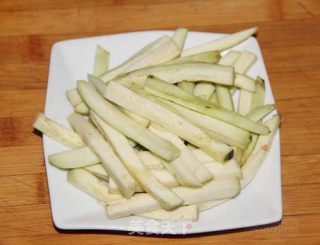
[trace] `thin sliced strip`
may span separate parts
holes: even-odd
[[[115,181],[111,178],[109,178],[109,184],[108,188],[110,193],[113,194],[120,194],[120,190]],[[145,190],[137,183],[136,182],[135,193],[145,193]]]
[[[265,83],[263,79],[258,76],[256,80],[256,90],[254,94],[253,95],[250,106],[250,112],[256,108],[256,107],[264,105],[265,95]]]
[[[165,169],[157,170],[147,168],[154,174],[154,175],[158,180],[166,186],[170,188],[178,187],[179,185],[175,178]]]
[[[154,95],[164,99],[169,100],[175,103],[188,108],[229,123],[254,133],[261,134],[268,134],[269,132],[268,128],[262,125],[260,125],[247,118],[229,110],[222,108],[219,106],[208,101],[206,101],[191,95],[185,92],[178,87],[159,80],[153,79],[148,79],[144,88],[144,90]],[[136,86],[135,92],[139,92]],[[131,87],[134,89],[134,86]]]
[[[211,180],[212,180],[212,174],[204,167],[202,163],[195,158],[187,147],[186,147],[184,143],[179,137],[172,133],[152,123],[149,127],[150,130],[161,137],[169,141],[177,147],[180,151],[181,152],[179,157],[184,163],[185,167],[190,169],[201,183],[205,183]]]
[[[103,202],[109,202],[109,201],[122,198],[121,195],[116,195],[110,194],[108,190],[108,186],[102,181],[88,172],[83,169],[80,168],[78,169],[69,170],[68,173],[67,179],[69,183],[70,183],[79,189],[87,193],[96,199]]]
[[[205,202],[198,204],[199,211],[202,212],[206,210],[210,209],[224,203],[229,200],[231,199],[228,198],[226,199],[216,200]]]
[[[245,149],[248,144],[249,144],[250,140],[250,135],[247,131],[235,126],[220,120],[214,118],[189,109],[174,103],[165,100],[159,99],[163,103],[164,103],[171,108],[177,113],[195,125],[202,128],[216,140],[232,146],[236,146]]]
[[[170,174],[172,174],[176,180],[181,186],[192,187],[198,187],[202,186],[202,183],[197,179],[195,175],[190,169],[185,167],[185,164],[180,157],[170,162],[166,162],[155,156],[149,152],[143,152],[143,154],[139,154],[139,156],[143,162],[149,169],[154,168],[156,169],[161,167],[158,165],[162,165],[162,169],[164,166]]]
[[[204,163],[204,165],[213,175],[215,180],[219,178],[222,178],[237,177],[240,179],[242,178],[242,174],[241,169],[238,163],[233,159],[227,161],[226,163],[222,164],[211,157],[200,149],[193,149],[195,150],[191,150],[192,154],[200,161]]]
[[[217,103],[222,107],[230,110],[233,111],[235,110],[232,95],[229,87],[218,85],[216,87],[216,93]],[[232,66],[234,65],[241,54],[241,52],[232,50],[225,55],[220,59],[219,64],[224,65]]]
[[[195,86],[195,83],[193,82],[189,82],[181,81],[183,82],[179,82],[177,85],[184,91],[190,94],[193,94]]]
[[[105,181],[107,181],[109,180],[109,176],[103,167],[102,164],[95,164],[93,165],[84,167],[83,169],[84,169],[93,175]]]
[[[121,111],[129,117],[138,123],[142,126],[146,128],[149,126],[150,122],[150,121],[131,111],[124,109],[126,108],[118,107],[120,111]]]
[[[264,125],[268,126],[271,132],[267,135],[259,136],[256,146],[252,153],[245,164],[243,165],[242,169],[243,175],[243,179],[241,180],[241,184],[242,188],[246,186],[251,181],[258,171],[263,162],[266,158],[271,148],[271,146],[274,136],[275,136],[280,124],[280,117],[279,115],[275,115],[270,119],[265,122]]]
[[[229,146],[216,142],[208,135],[204,131],[190,123],[180,116],[168,110],[156,103],[135,93],[129,89],[115,82],[108,83],[106,92],[104,96],[111,101],[119,105],[137,113],[155,123],[161,126],[180,137],[201,148],[219,160],[224,161],[232,157],[233,151]]]
[[[81,116],[75,113],[68,117],[68,120],[71,125],[84,141],[90,148],[98,157],[100,159],[103,166],[107,170],[108,175],[112,177],[119,187],[121,193],[124,197],[128,198],[132,196],[135,190],[135,182],[127,170],[113,151],[111,147],[104,139],[100,133],[89,123]]]
[[[94,64],[93,73],[95,76],[99,76],[104,73],[107,72],[109,63],[109,56],[110,56],[109,52],[99,45],[97,45],[95,53],[95,59]]]
[[[186,40],[188,34],[188,30],[185,28],[178,28],[174,33],[172,38],[173,40],[179,48],[181,52],[183,49],[185,44],[185,40]]]
[[[275,109],[275,105],[273,104],[265,104],[267,105],[262,105],[257,107],[251,111],[251,112],[246,115],[246,117],[254,121],[258,121],[262,119],[270,113]]]
[[[219,59],[219,64],[224,65],[233,66],[236,62],[240,56],[242,52],[234,50],[230,50],[228,53],[221,57],[220,61]]]
[[[88,166],[100,163],[100,159],[97,156],[89,147],[85,146],[85,147],[78,148],[71,150],[57,153],[49,155],[48,159],[51,164],[59,168],[66,169],[79,168]]]
[[[234,111],[234,105],[230,89],[226,86],[221,85],[217,85],[216,88],[216,92],[218,104],[222,107],[229,110]]]
[[[161,65],[153,67],[149,67],[131,72],[124,76],[115,80],[124,85],[129,86],[133,83],[143,86],[147,77],[149,76],[153,76],[166,81],[169,83],[178,83],[184,81],[194,82],[197,81],[203,81],[226,85],[233,85],[234,81],[234,74],[233,67],[219,65],[215,64],[197,63],[189,63],[185,64]]]
[[[222,164],[220,162],[216,161],[208,162],[203,165],[211,172],[211,173],[214,177],[214,180],[226,178],[236,177],[240,179],[242,178],[242,172],[239,164],[233,159],[226,161],[226,163]]]
[[[152,172],[147,169],[129,143],[125,136],[120,133],[107,124],[93,111],[90,114],[91,118],[100,131],[112,146],[115,151],[123,163],[130,173],[136,180],[142,188],[144,190],[151,195],[158,201],[162,208],[167,210],[171,210],[178,207],[182,205],[182,200],[168,188],[163,184],[154,176]]]
[[[74,108],[75,112],[76,112],[83,115],[88,115],[89,113],[89,109],[87,105],[83,102],[81,102],[81,103],[75,106]]]
[[[183,206],[171,211],[167,211],[163,209],[153,211],[145,213],[139,214],[139,216],[140,216],[156,220],[185,221],[194,221],[198,220],[198,213],[199,215],[198,206],[196,205],[190,205],[186,206]]]
[[[253,151],[257,143],[259,136],[255,134],[252,134],[251,137],[251,141],[243,153],[239,162],[240,162],[241,165],[245,164],[247,161],[249,157]]]
[[[33,124],[33,127],[49,137],[62,144],[66,146],[74,148],[75,147],[80,147],[86,145],[76,132],[69,128],[67,128],[56,122],[46,117],[43,113],[39,113],[36,118]]]
[[[181,57],[179,57],[173,60],[166,63],[167,64],[176,64],[195,63],[200,63],[217,64],[220,59],[220,52],[216,51],[208,51],[210,52],[205,52],[193,55]]]
[[[134,70],[140,69],[145,67],[157,65],[172,60],[180,55],[180,49],[172,38],[166,35],[154,41],[143,48],[125,62],[118,66],[106,72],[99,77],[105,82],[112,80],[122,74],[130,72]]]
[[[106,100],[95,90],[91,84],[82,81],[78,83],[78,88],[80,93],[90,108],[96,112],[104,121],[123,134],[127,137],[138,143],[156,154],[161,157],[169,161],[174,159],[178,157],[180,153],[178,149],[169,142],[161,138],[145,128],[130,118],[114,107],[111,103]]]
[[[139,157],[143,162],[146,167],[151,170],[160,170],[164,169],[164,168],[163,164],[162,164],[160,159],[154,156],[151,152],[147,151],[140,151],[137,153]]]
[[[238,87],[238,88],[246,90],[251,92],[255,92],[256,88],[256,81],[250,77],[246,75],[237,73],[235,77],[234,86]]]
[[[240,90],[238,106],[238,110],[237,110],[239,114],[244,116],[248,114],[250,111],[253,95],[253,93],[247,90],[243,89]]]
[[[247,51],[243,51],[240,56],[237,60],[235,64],[234,63],[235,72],[242,74],[245,74],[252,66],[256,61],[257,60],[257,56],[256,55],[252,53]]]
[[[229,178],[227,179],[223,179],[210,182],[200,188],[195,189],[191,188],[182,187],[174,188],[173,190],[179,197],[183,199],[185,205],[201,203],[206,201],[217,200],[233,197],[240,193],[240,186],[238,178]],[[134,196],[128,200],[117,201],[113,204],[111,204],[106,207],[107,213],[109,218],[113,219],[127,216],[137,214],[148,212],[160,209],[160,206],[154,198],[147,194],[140,194]]]
[[[249,94],[248,97],[249,98],[245,107],[246,108],[251,111],[245,116],[252,120],[257,121],[261,120],[267,115],[274,109],[274,105],[264,105],[265,93],[265,87],[264,82],[265,81],[258,77],[257,78],[256,90],[255,93]],[[258,140],[258,135],[252,134],[251,139],[252,137],[252,139],[246,150],[244,152],[242,156],[240,161],[241,165],[245,164],[245,163],[253,151]],[[247,111],[243,111],[244,114]]]
[[[150,121],[140,116],[135,113],[125,109],[118,106],[115,107],[118,109],[126,115],[138,123],[142,126],[146,128],[150,123]],[[96,85],[98,89],[102,89],[103,92],[104,90],[105,85],[103,84],[102,80],[95,76],[88,74],[88,81],[92,83],[95,87]]]
[[[81,97],[76,88],[74,89],[73,89],[66,91],[66,96],[68,100],[73,107],[83,102],[82,98]]]
[[[209,100],[215,90],[215,85],[211,83],[207,82],[198,82],[195,87],[193,92],[194,96],[199,97],[205,100]]]
[[[189,49],[183,51],[181,55],[184,56],[207,51],[217,50],[219,51],[227,49],[232,47],[247,39],[251,36],[256,33],[257,29],[256,27],[252,27],[254,28],[247,29],[233,34],[227,35],[221,38],[202,44]]]
[[[89,113],[89,109],[86,104],[85,104],[78,91],[76,90],[78,89],[74,89],[66,91],[66,96],[70,103],[74,108],[75,112],[85,115],[86,115]]]

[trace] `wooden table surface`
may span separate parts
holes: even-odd
[[[271,244],[320,244],[320,75],[320,0],[312,0],[199,1],[165,0],[161,1],[133,0],[116,0],[110,1],[90,0],[0,0],[0,98],[1,102],[0,123],[0,244],[149,244],[177,243],[186,244],[196,243],[205,244]],[[66,39],[133,31],[157,29],[174,29],[178,27],[185,27],[195,31],[220,32],[230,33],[252,26],[259,26],[258,38],[269,74],[278,109],[282,117],[281,145],[282,155],[283,220],[279,225],[248,229],[180,238],[174,237],[130,236],[125,233],[95,232],[70,232],[57,230],[52,223],[43,155],[41,137],[33,133],[32,122],[37,113],[43,111],[46,91],[50,50],[53,43]]]

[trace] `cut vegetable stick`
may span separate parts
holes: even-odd
[[[255,147],[258,140],[259,136],[255,134],[252,134],[251,137],[251,141],[244,152],[243,153],[239,162],[242,165],[246,163],[249,157],[253,151]]]
[[[209,100],[210,102],[218,105],[217,93],[215,92],[214,91],[210,99]]]
[[[248,76],[246,75],[241,74],[237,73],[235,76],[234,86],[251,92],[255,92],[256,88],[256,81]]]
[[[119,187],[121,193],[124,197],[128,198],[132,196],[135,190],[135,182],[127,170],[115,154],[110,146],[103,138],[99,132],[82,117],[78,114],[73,113],[68,119],[71,125],[80,136],[88,145],[93,152],[97,155],[106,171],[107,171],[108,175],[112,177]]]
[[[239,58],[234,65],[235,71],[236,72],[241,74],[245,74],[256,61],[257,60],[257,56],[251,52],[245,51],[243,52],[242,52]]]
[[[163,170],[164,168],[163,164],[162,164],[160,159],[154,156],[151,152],[147,151],[141,151],[137,153],[139,157],[147,168],[151,170]]]
[[[234,111],[234,105],[232,95],[230,90],[227,86],[217,85],[216,88],[216,96],[217,102],[213,101],[213,102],[218,103],[221,107]],[[231,50],[225,55],[220,59],[219,64],[224,65],[233,66],[242,53],[238,51]]]
[[[83,102],[81,102],[81,103],[75,106],[74,108],[75,112],[79,113],[83,115],[88,115],[89,113],[89,109],[87,105]]]
[[[198,82],[195,87],[193,92],[194,96],[200,97],[201,98],[205,100],[209,100],[209,99],[212,95],[215,90],[215,85],[211,83],[207,82]]]
[[[162,160],[153,155],[149,152],[145,152],[142,156],[141,154],[140,157],[143,162],[147,167],[151,164],[155,166],[160,164],[164,166],[175,178],[178,183],[183,186],[190,187],[200,187],[202,184],[196,177],[192,171],[188,168],[185,167],[185,164],[180,157],[174,160],[175,161],[167,162]]]
[[[229,110],[224,109],[217,105],[205,100],[200,99],[185,92],[178,87],[159,80],[153,79],[148,79],[144,88],[144,90],[154,95],[164,99],[169,100],[175,103],[188,108],[229,123],[254,133],[261,134],[268,134],[269,132],[268,128],[262,125],[260,125],[247,118]],[[139,92],[139,88],[132,86],[131,89],[133,89],[136,93]]]
[[[265,95],[265,83],[263,79],[259,77],[257,77],[256,84],[256,90],[253,94],[250,107],[250,111],[251,111],[257,107],[260,106],[264,105]]]
[[[194,149],[190,151],[192,152],[192,154],[200,161],[204,163],[211,162],[217,161],[216,160],[206,153],[200,149]]]
[[[178,56],[179,56],[180,52],[179,48],[173,39],[165,35],[161,37],[153,42],[149,44],[139,51],[125,62],[120,65],[101,75],[100,78],[105,82],[112,80],[118,76],[122,74],[146,67],[151,66],[157,65],[171,60]]]
[[[110,103],[106,100],[88,83],[80,81],[82,82],[78,82],[78,88],[81,95],[84,99],[90,108],[96,112],[104,121],[123,134],[161,157],[169,161],[177,158],[180,153],[178,149],[169,142],[161,138],[145,128],[118,110]]]
[[[188,169],[184,168],[184,162],[178,161],[171,163],[167,163],[158,158],[148,151],[143,151],[138,153],[138,155],[142,161],[145,166],[154,173],[157,178],[168,187],[174,187],[178,185],[177,181],[186,186],[201,186],[201,183],[197,180],[192,172]],[[173,176],[176,176],[177,182],[175,179]],[[165,166],[168,170],[168,171],[164,169]],[[181,167],[182,171],[179,171]]]
[[[181,152],[179,157],[184,164],[186,168],[188,168],[193,172],[196,177],[201,183],[205,183],[211,180],[212,180],[212,175],[203,165],[200,161],[194,157],[190,151],[185,145],[184,143],[179,137],[172,133],[152,123],[149,127],[150,130],[161,137],[169,141],[177,147],[180,151]]]
[[[213,174],[214,178],[214,180],[226,178],[236,177],[240,179],[242,178],[242,172],[240,167],[238,163],[233,159],[230,160],[229,160],[224,164],[222,164],[216,161],[208,162],[203,165]]]
[[[113,194],[120,194],[120,190],[116,183],[115,182],[112,178],[109,178],[109,184],[108,188],[110,193]],[[135,193],[141,193],[146,192],[137,184],[136,183]]]
[[[227,35],[221,38],[202,44],[189,49],[183,51],[181,55],[184,56],[207,51],[217,50],[221,51],[232,47],[247,39],[251,36],[256,33],[257,29],[256,27],[252,27],[254,28],[247,29],[233,34]]]
[[[170,188],[178,187],[179,185],[178,183],[172,175],[165,169],[157,170],[149,169],[149,171],[151,171],[158,180],[166,186]]]
[[[87,193],[98,200],[104,202],[108,202],[111,200],[119,199],[122,197],[119,195],[114,195],[110,194],[108,190],[108,186],[96,177],[91,174],[83,169],[79,168],[81,169],[75,169],[68,171],[68,176],[67,178],[69,183],[70,183],[81,190]]]
[[[95,59],[94,64],[93,73],[95,76],[99,76],[104,73],[107,72],[109,63],[109,52],[100,46],[98,44],[96,47],[95,55]]]
[[[237,177],[240,179],[242,178],[242,174],[241,169],[238,163],[233,159],[229,160],[224,164],[222,164],[217,161],[207,154],[200,149],[196,149],[191,151],[194,156],[200,161],[204,163],[204,165],[213,175],[215,180],[219,178],[233,177]]]
[[[274,137],[275,136],[280,124],[280,119],[279,115],[275,115],[270,119],[265,122],[264,125],[268,126],[271,132],[267,135],[261,136],[259,136],[258,141],[254,150],[247,161],[243,166],[242,169],[243,175],[243,179],[241,180],[241,184],[242,188],[246,186],[251,181],[258,171],[263,162],[266,158],[270,149],[271,149],[271,145]]]
[[[253,95],[253,93],[244,89],[240,89],[239,99],[238,108],[238,113],[241,115],[247,115],[250,111]]]
[[[203,63],[214,64],[218,63],[218,62],[220,58],[220,53],[217,51],[208,51],[210,52],[205,52],[193,55],[183,57],[179,57],[173,60],[166,63],[167,64],[176,64],[195,63]]]
[[[242,52],[234,50],[230,50],[228,53],[221,57],[220,61],[219,59],[219,64],[224,65],[233,66],[236,62],[240,56]]]
[[[49,155],[48,159],[51,164],[57,167],[64,169],[80,168],[100,163],[100,160],[94,152],[88,147],[80,147],[82,148],[77,148],[70,151],[61,152],[54,154]]]
[[[110,194],[119,194],[120,196],[120,190],[117,185],[113,179],[109,177],[108,190]],[[137,186],[135,187],[135,191],[136,193]]]
[[[93,110],[90,115],[95,124],[105,137],[110,143],[122,162],[131,174],[136,180],[142,188],[144,190],[151,195],[160,203],[161,207],[167,210],[171,210],[178,207],[182,205],[182,200],[156,178],[145,166],[135,152],[128,142],[125,136],[124,136],[104,122]]]
[[[262,119],[274,109],[274,105],[268,105],[264,106],[265,91],[264,82],[261,78],[258,77],[257,80],[256,89],[255,93],[249,94],[247,98],[248,98],[248,104],[245,104],[245,109],[246,109],[243,113],[247,112],[249,109],[250,111],[247,115],[248,118],[255,121],[258,121]],[[258,135],[252,134],[251,136],[252,140],[243,154],[240,161],[241,165],[243,165],[247,160],[251,154],[254,149],[258,139]]]
[[[244,150],[236,147],[234,149],[234,158],[233,158],[240,166],[241,164],[241,158],[243,154]]]
[[[233,85],[234,79],[234,74],[233,67],[219,65],[215,64],[197,63],[189,63],[187,64],[161,65],[153,67],[149,67],[139,70],[134,71],[120,78],[116,79],[116,81],[124,85],[129,86],[133,83],[143,86],[147,77],[149,76],[153,76],[166,81],[169,83],[178,83],[184,81],[194,82],[197,81],[203,81],[226,85]]]
[[[181,89],[190,94],[193,94],[195,86],[195,83],[193,82],[185,82],[183,81],[177,84]]]
[[[200,188],[195,189],[183,187],[174,188],[173,190],[178,196],[184,200],[184,204],[186,205],[199,203],[212,200],[217,200],[234,197],[239,193],[240,189],[239,180],[236,178],[230,178],[226,179],[223,179],[210,182]],[[138,195],[134,195],[131,199],[120,202],[118,204],[110,205],[106,207],[107,213],[109,218],[113,219],[127,216],[137,214],[148,212],[160,209],[160,205],[156,201],[154,198],[147,194],[142,194]]]
[[[108,181],[109,180],[109,176],[103,167],[102,164],[96,164],[89,166],[83,168],[91,174],[105,181]]]
[[[178,187],[179,185],[175,179],[164,167],[159,160],[158,163],[160,164],[160,168],[154,168],[147,160],[145,161],[149,164],[145,164],[149,171],[151,171],[158,180],[166,186],[170,188]],[[101,164],[96,164],[88,166],[83,168],[86,170],[97,177],[102,179],[106,181],[108,181],[108,175],[107,173]],[[136,192],[142,192],[141,186],[137,186],[136,188]],[[114,185],[116,186],[116,184],[112,181]],[[140,156],[139,152],[138,154],[140,158]],[[118,189],[117,192],[119,193]]]
[[[146,128],[147,128],[150,123],[150,121],[141,116],[126,109],[121,107],[118,107],[119,111],[120,110],[129,117],[134,120],[142,126]]]
[[[173,40],[179,48],[181,52],[183,50],[185,42],[186,39],[188,34],[188,30],[185,28],[178,28],[174,33],[172,38]]]
[[[230,199],[223,199],[221,200],[216,200],[200,203],[198,204],[198,208],[200,212],[210,209],[224,203],[225,202],[229,200]]]
[[[89,113],[89,109],[85,103],[83,101],[80,95],[77,90],[78,89],[71,89],[73,90],[68,90],[66,93],[66,95],[69,101],[74,108],[75,111],[81,114],[86,115]]]
[[[233,150],[225,144],[217,143],[208,135],[204,131],[190,123],[178,115],[168,110],[156,103],[135,93],[129,89],[115,82],[108,83],[106,92],[104,96],[111,101],[140,115],[161,126],[180,137],[201,148],[219,160],[222,161],[232,158]]]
[[[212,137],[218,141],[234,146],[241,147],[239,148],[245,149],[248,144],[249,144],[250,140],[250,135],[247,131],[217,119],[208,116],[189,109],[165,100],[160,99],[160,101],[164,103],[173,109],[176,113],[180,115],[195,125],[202,128],[208,132]]]
[[[46,117],[43,113],[39,113],[36,118],[33,124],[33,127],[49,137],[66,146],[71,147],[80,147],[86,145],[76,132],[69,128],[67,128],[52,120]]]
[[[258,121],[262,119],[270,113],[275,109],[275,105],[273,104],[267,104],[265,105],[259,106],[254,109],[248,114],[247,113],[246,117],[254,121]]]
[[[116,108],[132,119],[138,123],[142,126],[146,128],[149,125],[150,121],[140,116],[135,113],[118,106],[115,106]],[[98,90],[99,90],[99,87],[103,92],[105,86],[101,79],[100,79],[97,77],[90,74],[88,74],[88,81],[92,83],[95,87],[96,85]]]
[[[188,206],[183,206],[171,211],[167,211],[162,209],[140,214],[138,215],[140,216],[157,220],[161,220],[180,221],[194,221],[198,220],[198,213],[199,215],[198,206],[196,205],[190,205]]]
[[[80,95],[77,90],[78,89],[73,89],[66,91],[66,96],[72,106],[75,106],[83,102],[83,101]]]
[[[220,106],[224,108],[229,110],[234,111],[234,105],[230,89],[228,87],[220,85],[218,85],[217,84],[216,89],[217,100]]]

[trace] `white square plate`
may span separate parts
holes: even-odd
[[[45,136],[43,137],[45,158],[49,187],[52,213],[54,224],[61,229],[85,229],[129,231],[131,230],[159,234],[190,234],[247,227],[273,223],[281,220],[282,214],[281,187],[280,162],[280,141],[278,132],[273,143],[269,156],[263,164],[253,181],[243,190],[239,196],[217,207],[201,213],[198,222],[161,222],[153,221],[143,218],[131,217],[114,220],[108,220],[104,208],[97,203],[94,199],[67,183],[66,178],[66,173],[48,164],[48,155],[68,149]],[[73,111],[65,96],[65,91],[76,87],[76,80],[85,79],[92,70],[96,45],[98,44],[109,50],[111,54],[111,68],[124,61],[142,47],[164,34],[173,34],[169,31],[147,31],[63,41],[55,44],[52,49],[47,93],[45,109],[45,115],[67,126],[67,117]],[[266,80],[266,103],[275,103],[266,70],[258,43],[255,38],[251,38],[234,48],[238,50],[248,50],[258,55],[258,61],[250,70],[249,74],[253,76],[259,75]],[[186,48],[223,36],[222,34],[190,32],[186,44]]]

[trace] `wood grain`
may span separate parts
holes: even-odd
[[[1,0],[0,5],[0,97],[1,101],[0,124],[0,244],[161,244],[165,243],[204,244],[320,244],[320,111],[319,107],[320,79],[320,2],[316,0],[232,0],[228,1],[182,0],[88,0]],[[134,31],[154,29],[173,29],[182,25],[194,31],[221,32],[229,33],[255,25],[259,26],[258,40],[261,47],[276,100],[277,108],[282,117],[281,136],[283,208],[284,215],[281,224],[244,229],[237,231],[203,234],[186,238],[174,237],[130,236],[126,233],[108,232],[70,232],[57,230],[52,222],[44,163],[41,137],[33,132],[32,125],[35,115],[44,109],[45,97],[51,48],[55,42],[67,39]]]

